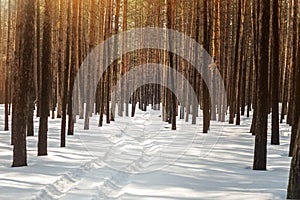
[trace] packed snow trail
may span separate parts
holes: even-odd
[[[110,124],[101,128],[97,126],[97,116],[91,119],[91,130],[83,131],[83,120],[78,120],[75,136],[68,136],[67,143],[67,148],[59,148],[60,130],[60,120],[49,120],[49,157],[36,157],[36,147],[37,137],[28,137],[28,167],[20,168],[11,168],[12,149],[10,145],[10,132],[0,132],[0,199],[41,199],[45,200],[62,199],[89,199],[93,200],[104,199],[148,200],[153,199],[167,200],[174,199],[192,200],[197,199],[285,199],[290,160],[287,155],[290,135],[290,127],[281,124],[281,146],[268,145],[268,171],[252,171],[254,137],[248,132],[252,119],[243,117],[241,126],[230,125],[213,122],[210,134],[217,136],[217,142],[213,143],[215,138],[210,138],[200,132],[201,128],[190,125],[180,129],[184,126],[180,120],[178,121],[179,131],[175,135],[168,124],[162,123],[158,113],[138,112],[136,118],[120,118]],[[37,132],[38,118],[35,122]],[[0,107],[0,115],[3,111],[3,107]],[[4,124],[0,124],[1,129]]]
[[[109,147],[101,159],[92,160],[78,169],[64,175],[57,181],[53,184],[50,184],[37,195],[36,199],[72,199],[77,198],[88,199],[91,195],[93,199],[116,199],[123,195],[126,192],[123,191],[129,183],[128,179],[143,169],[151,167],[151,163],[155,163],[156,157],[155,158],[156,153],[162,150],[162,144],[157,144],[160,142],[149,138],[141,142],[125,133],[120,126],[126,127],[129,125],[127,120],[122,123],[118,123],[117,127],[121,130],[121,136],[119,133],[110,135],[106,138],[102,138],[97,134],[94,135],[94,139],[89,137],[89,141],[109,141],[110,145],[104,144]],[[139,113],[138,119],[139,123],[144,125],[148,121],[147,116],[143,113]],[[177,138],[177,144],[173,142],[173,145],[181,147],[186,145],[184,137],[182,138]],[[164,133],[164,137],[173,132],[165,130],[164,131],[160,130],[161,133]],[[174,161],[178,155],[176,154],[165,155],[166,158],[171,158],[175,156]],[[119,157],[120,150],[122,150],[123,156]],[[110,168],[116,165],[119,169]],[[169,135],[167,139],[171,139],[173,135]],[[163,167],[169,165],[166,163]],[[159,168],[151,168],[155,170]],[[164,159],[163,160],[168,161],[168,159]]]

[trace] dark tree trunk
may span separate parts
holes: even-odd
[[[73,105],[73,101],[77,101],[73,98],[73,94],[74,84],[75,74],[78,64],[78,15],[79,11],[78,6],[78,0],[74,0],[72,3],[72,7],[73,13],[72,11],[73,16],[72,21],[72,42],[71,47],[72,45],[71,52],[71,59],[70,74],[69,87],[68,106],[68,113],[69,117],[68,128],[68,135],[74,135],[74,133],[75,113],[76,113],[72,106]]]
[[[34,44],[34,40],[33,40],[28,39],[31,41],[24,41],[24,48],[28,47],[27,48],[27,50],[31,53],[27,53],[27,55],[22,59],[24,59],[23,63],[25,68],[27,68],[28,77],[27,82],[28,82],[27,99],[26,123],[27,131],[27,136],[34,136],[34,119],[33,121],[35,105],[34,100],[35,102],[35,96],[34,73],[34,48],[35,48]],[[30,7],[30,20],[29,18],[30,23],[27,27],[26,25],[25,31],[27,31],[32,32],[27,36],[31,36],[27,38],[35,38],[35,32],[33,31],[34,32],[30,31],[35,29],[35,22],[34,24],[35,18],[35,1],[31,1],[30,4],[32,4]]]
[[[238,0],[238,5],[237,26],[236,33],[235,46],[234,61],[232,67],[233,67],[232,72],[231,86],[230,101],[230,114],[229,123],[232,124],[234,123],[234,120],[236,112],[239,112],[239,108],[236,107],[236,103],[237,99],[236,97],[237,93],[236,93],[238,85],[238,81],[237,80],[238,76],[237,76],[239,69],[238,71],[239,59],[239,51],[241,26],[241,4],[242,4],[241,0]]]
[[[64,72],[63,81],[63,87],[62,106],[62,114],[61,133],[61,147],[65,147],[66,145],[66,131],[67,111],[68,91],[69,70],[70,66],[70,57],[71,37],[71,29],[69,25],[67,28],[66,48],[65,55],[65,66],[63,72]],[[71,22],[71,0],[68,0],[67,3],[68,3],[67,12],[67,23],[70,24]]]
[[[28,80],[30,75],[31,70],[34,66],[34,56],[32,53],[34,50],[34,40],[30,39],[34,37],[34,22],[35,12],[34,8],[35,2],[34,0],[28,0],[24,2],[24,6],[25,12],[24,11],[25,22],[22,33],[21,46],[21,57],[22,61],[18,68],[18,81],[16,87],[16,103],[14,109],[15,109],[14,132],[13,164],[11,165],[14,167],[27,166],[26,138],[26,120],[28,100],[28,91],[21,88],[28,88],[29,84]]]
[[[208,133],[208,132],[210,125],[210,117],[211,119],[210,112],[210,107],[209,92],[208,90],[209,86],[208,84],[210,83],[205,83],[204,79],[202,79],[202,83],[203,91],[202,95],[203,101],[203,133]],[[204,43],[203,41],[204,46],[203,46],[206,51],[209,51],[210,47],[209,35],[208,28],[208,19],[207,14],[208,10],[207,6],[208,2],[205,0],[203,2],[203,23],[204,39]],[[204,63],[202,74],[203,77],[208,77],[208,67],[209,63]]]
[[[40,107],[41,87],[41,32],[40,7],[40,0],[35,1],[37,2],[36,8],[37,10],[37,14],[36,19],[37,17],[36,24],[36,40],[37,58],[37,64],[36,68],[37,72],[37,79],[36,77],[37,83],[37,89],[36,87],[37,93],[36,101],[37,113],[37,117],[41,116],[40,115]]]
[[[260,49],[259,50],[258,80],[257,103],[257,115],[256,128],[255,135],[256,133],[255,144],[254,158],[253,169],[256,170],[266,170],[267,158],[267,126],[268,110],[268,106],[266,103],[268,99],[268,70],[269,56],[268,58],[269,52],[269,34],[270,12],[270,0],[261,0],[260,7],[261,5],[260,16],[259,33],[260,37],[259,44]]]
[[[172,107],[170,108],[171,114],[171,116],[172,130],[176,130],[176,104],[177,106],[176,100],[176,96],[174,93],[175,89],[174,82],[174,74],[172,73],[170,73],[171,90],[170,92],[171,96],[171,103]],[[168,0],[167,3],[167,26],[169,30],[173,28],[174,20],[174,12],[175,0]],[[172,52],[169,52],[168,54],[170,66],[171,69],[175,69],[174,60],[174,56]],[[171,34],[169,34],[168,37],[168,41],[169,49],[171,49],[172,50],[174,48],[173,43],[173,39]]]
[[[41,104],[40,123],[39,127],[38,144],[38,156],[43,156],[47,155],[47,138],[48,127],[49,105],[49,97],[50,89],[49,84],[50,80],[49,79],[51,64],[51,45],[52,41],[51,26],[51,5],[52,0],[45,0],[44,21],[43,28],[44,32],[43,37],[42,60],[42,66],[41,89],[40,106]]]
[[[295,116],[295,117],[294,121],[298,120],[297,125],[297,129],[295,142],[293,150],[293,159],[292,157],[290,172],[288,189],[287,194],[287,198],[290,199],[300,199],[300,104],[299,106],[300,98],[300,40],[298,40],[297,61],[297,63],[295,71],[296,72],[295,76],[296,80],[295,85],[295,102],[299,102],[296,104],[294,104]],[[300,25],[299,23],[298,28],[299,28],[298,33],[298,38],[300,35]]]
[[[272,46],[273,54],[272,77],[272,129],[271,144],[278,145],[280,144],[279,129],[279,107],[278,103],[279,99],[279,69],[279,59],[280,43],[279,38],[278,9],[279,5],[278,4],[278,0],[273,0],[272,26],[273,32],[272,30],[273,35],[272,42],[273,48]]]
[[[297,136],[298,120],[297,120],[299,116],[297,112],[296,111],[299,101],[295,101],[299,88],[296,88],[297,77],[296,76],[297,72],[296,71],[297,66],[297,62],[296,58],[299,57],[299,53],[297,56],[297,38],[297,16],[298,4],[298,0],[294,0],[294,8],[293,29],[293,44],[292,67],[291,71],[292,71],[291,75],[294,79],[294,82],[292,78],[290,81],[291,81],[289,94],[290,100],[289,99],[288,114],[288,118],[287,120],[288,124],[292,125],[292,132],[291,136],[290,145],[289,156],[293,156],[294,149],[295,145],[295,141]]]

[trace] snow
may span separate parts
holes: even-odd
[[[191,125],[191,124],[178,119],[178,131],[171,131],[168,124],[161,122],[160,111],[150,111],[146,112],[138,111],[135,118],[117,117],[116,121],[102,127],[97,127],[98,117],[94,116],[91,120],[90,131],[83,131],[83,120],[77,120],[75,136],[67,136],[67,148],[59,148],[60,142],[60,119],[49,119],[48,157],[37,157],[37,137],[27,137],[28,167],[11,168],[12,156],[12,148],[10,144],[10,132],[0,131],[0,199],[70,199],[126,199],[130,200],[157,199],[163,200],[178,199],[190,200],[195,199],[285,199],[290,163],[288,156],[290,129],[285,123],[280,126],[281,146],[272,146],[268,141],[268,162],[267,171],[252,171],[254,138],[249,132],[251,118],[242,117],[241,126],[230,125],[226,123],[212,122],[210,134],[201,134],[201,125]],[[3,130],[3,118],[4,106],[0,105],[0,130]],[[37,133],[39,119],[35,119],[35,132]],[[200,116],[197,120],[200,124],[202,120]]]

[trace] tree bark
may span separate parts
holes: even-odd
[[[258,77],[257,105],[257,111],[256,132],[254,157],[253,170],[266,170],[267,158],[267,126],[268,110],[268,106],[266,103],[268,99],[268,70],[269,56],[268,58],[269,52],[269,34],[270,28],[269,30],[270,16],[270,0],[261,0],[260,6],[261,8],[260,12],[259,37],[260,38],[259,43],[259,54]]]
[[[44,32],[43,37],[42,60],[42,67],[41,74],[42,72],[41,83],[41,99],[40,97],[41,112],[39,128],[38,143],[38,156],[43,156],[47,155],[47,137],[48,127],[49,105],[49,97],[50,89],[49,84],[50,80],[49,77],[51,65],[51,47],[52,41],[51,26],[51,12],[52,4],[51,6],[52,1],[50,0],[45,0],[44,20],[43,27]]]
[[[278,145],[280,144],[279,127],[279,104],[278,106],[279,98],[279,89],[278,91],[279,85],[279,55],[280,47],[279,34],[278,13],[278,9],[279,5],[278,4],[278,0],[273,0],[272,23],[273,34],[272,43],[273,55],[272,60],[273,58],[272,73],[272,127],[271,144]]]
[[[209,86],[208,84],[210,83],[205,83],[204,79],[202,79],[202,83],[203,91],[202,95],[203,101],[203,133],[208,133],[208,132],[210,125],[210,107],[209,92],[208,90]],[[209,35],[208,28],[208,19],[207,14],[208,10],[207,3],[209,3],[205,0],[203,0],[203,10],[204,8],[203,15],[203,25],[204,39],[203,46],[206,51],[209,51],[210,47]],[[203,77],[208,77],[208,64],[210,63],[204,63],[202,74]]]
[[[297,129],[295,142],[293,150],[293,157],[291,163],[289,181],[287,196],[288,199],[300,199],[300,104],[299,106],[300,98],[300,40],[298,40],[297,61],[297,63],[295,71],[296,72],[295,76],[296,80],[295,85],[295,102],[297,102],[298,103],[294,105],[295,115],[295,121],[299,121],[297,123]],[[300,32],[298,30],[298,37],[300,36]],[[298,24],[298,27],[300,31],[300,24]]]

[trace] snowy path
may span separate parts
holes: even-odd
[[[120,119],[101,128],[97,128],[97,118],[91,118],[91,131],[82,131],[83,120],[78,121],[76,136],[68,137],[67,148],[63,149],[59,148],[59,120],[50,120],[49,156],[36,158],[36,137],[28,138],[28,154],[29,166],[25,168],[10,168],[11,160],[11,147],[9,143],[9,133],[0,132],[0,199],[65,199],[89,199],[93,200],[102,199],[126,199],[130,200],[157,199],[163,200],[178,199],[190,200],[195,199],[263,199],[285,199],[290,160],[287,156],[290,133],[290,128],[282,124],[281,129],[281,146],[268,146],[268,172],[251,171],[253,155],[253,148],[254,138],[249,132],[250,119],[242,118],[242,126],[224,125],[214,122],[210,133],[219,137],[216,144],[207,142],[207,136],[195,130],[195,126],[190,125],[181,129],[174,138],[174,132],[169,131],[169,126],[162,124],[157,112],[145,113],[139,112],[132,126],[133,119]],[[4,111],[1,106],[0,114]],[[195,136],[194,140],[190,140]]]

